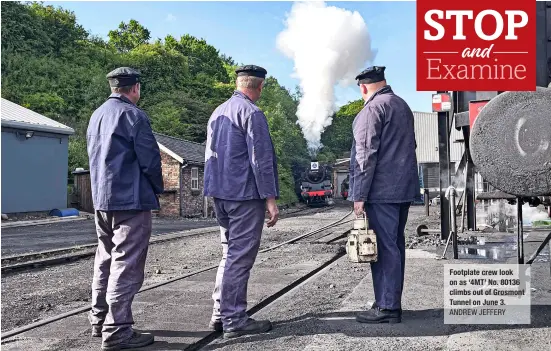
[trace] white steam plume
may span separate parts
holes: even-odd
[[[504,200],[500,200],[504,205],[500,208],[499,200],[488,206],[486,212],[477,210],[477,223],[483,224],[486,222],[494,223],[498,221],[500,213],[515,220],[514,224],[516,227],[517,209],[517,205],[510,205]],[[531,225],[535,221],[549,219],[547,214],[541,206],[537,207],[532,207],[528,204],[523,204],[522,209],[523,225]]]
[[[335,85],[339,83],[343,86],[347,86],[355,82],[354,77],[364,69],[367,61],[373,61],[375,53],[371,48],[371,41],[366,23],[358,12],[352,12],[332,6],[328,7],[322,2],[295,3],[286,21],[286,29],[277,36],[277,47],[286,56],[293,59],[295,72],[293,76],[299,78],[302,95],[297,112],[298,122],[301,127],[311,153],[316,153],[321,146],[320,140],[322,131],[332,123],[332,115],[335,111],[335,100],[334,91]]]

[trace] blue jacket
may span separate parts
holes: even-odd
[[[370,97],[353,122],[353,142],[350,163],[350,180],[349,201],[363,201],[371,203],[393,203],[412,202],[420,191],[416,153],[416,145],[413,113],[405,101],[393,93],[391,87],[387,85]]]
[[[95,209],[103,211],[126,210],[151,210],[160,208],[156,194],[162,193],[164,189],[161,166],[160,150],[153,134],[147,114],[121,94],[113,94],[92,114],[87,131],[87,147],[89,159],[93,201]]]
[[[269,197],[279,198],[279,190],[277,161],[266,118],[263,112],[243,93],[236,90],[231,98],[216,108],[208,121],[204,179],[204,195],[225,200],[240,201],[254,199],[265,199]]]

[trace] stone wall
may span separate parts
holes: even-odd
[[[171,156],[161,150],[161,160],[162,164],[165,193],[161,194],[159,197],[161,209],[156,214],[161,217],[177,217],[181,215],[183,217],[203,217],[204,208],[203,197],[203,166],[188,165],[182,171],[182,189],[180,189],[180,170],[181,164]],[[198,168],[198,173],[197,189],[192,189],[192,168]],[[213,216],[214,212],[214,206],[212,198],[207,198],[207,212],[209,216]],[[180,191],[182,199],[180,204]]]
[[[203,166],[189,165],[183,169],[182,178],[183,176],[182,187],[182,216],[187,217],[202,217],[204,208],[203,199],[203,182],[204,170]],[[192,169],[197,167],[198,171],[197,173],[198,177],[197,186],[198,189],[192,189]]]
[[[207,200],[207,216],[213,218],[215,218],[216,217],[214,207],[214,202],[212,197],[208,197]]]
[[[161,157],[163,177],[165,193],[164,193],[159,196],[160,205],[160,209],[157,214],[162,217],[178,217],[180,214],[179,210],[180,200],[179,178],[180,174],[180,163],[172,157],[161,150]]]

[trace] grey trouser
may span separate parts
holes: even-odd
[[[96,230],[98,237],[98,245],[95,258],[92,288],[92,307],[89,317],[91,325],[103,325],[102,335],[105,346],[119,343],[131,336],[133,321],[131,306],[134,296],[140,289],[144,280],[144,271],[152,225],[151,211],[95,211]]]
[[[223,254],[217,273],[214,291],[212,295],[214,302],[212,321],[222,321],[224,330],[229,331],[240,327],[249,319],[246,313],[247,307],[247,288],[251,269],[255,261],[260,244],[262,230],[265,217],[265,200],[234,201],[214,199],[216,215],[221,231],[221,238]]]

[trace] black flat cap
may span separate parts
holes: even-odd
[[[117,87],[130,86],[135,84],[140,81],[140,73],[134,69],[127,67],[119,67],[112,71],[107,74],[107,78],[111,87]]]
[[[240,67],[235,70],[237,76],[252,76],[262,78],[264,79],[266,77],[267,73],[266,69],[263,68],[259,66],[253,65],[246,65],[241,67]]]
[[[370,84],[379,82],[385,80],[384,72],[387,67],[381,66],[373,66],[368,68],[363,71],[358,75],[357,75],[355,79],[358,80],[358,85],[363,84]]]

